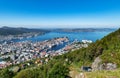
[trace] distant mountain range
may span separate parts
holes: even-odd
[[[52,29],[36,29],[38,28],[34,29],[26,28],[20,27],[16,28],[5,26],[4,26],[0,28],[0,35],[17,35],[25,33],[36,32],[37,32],[41,33],[39,32],[44,33],[52,31],[65,32],[92,32],[99,31],[103,31],[116,30],[112,28],[72,28],[74,29],[66,28]]]
[[[0,35],[17,35],[25,33],[36,32],[43,33],[50,32],[48,30],[38,29],[32,29],[24,28],[20,27],[16,28],[4,26],[0,28]]]
[[[57,29],[57,31],[70,32],[91,32],[100,31],[104,31],[115,30],[115,28],[77,28],[69,29],[65,28],[67,29],[63,28],[65,29]]]

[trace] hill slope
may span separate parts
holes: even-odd
[[[98,40],[94,43],[90,44],[89,47],[78,50],[75,51],[67,54],[63,55],[64,58],[69,58],[70,61],[74,63],[76,63],[81,62],[83,66],[84,65],[88,65],[92,63],[96,57],[100,56],[101,57],[103,62],[109,62],[116,63],[118,66],[119,68],[120,64],[120,56],[119,58],[120,54],[120,29],[118,29],[118,30],[112,33],[107,36],[106,36],[100,40]]]

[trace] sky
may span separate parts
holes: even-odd
[[[101,27],[107,28],[116,27],[116,28],[120,27],[120,0],[0,0],[0,27],[5,26],[18,27],[37,28],[85,28],[96,27],[94,28]]]

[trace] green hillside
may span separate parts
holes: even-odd
[[[113,63],[117,65],[117,69],[118,68],[120,67],[120,29],[118,29],[118,30],[106,36],[100,40],[98,40],[94,43],[90,44],[89,47],[80,49],[63,55],[54,57],[53,59],[49,61],[50,62],[41,66],[32,68],[28,68],[24,70],[19,71],[21,72],[15,73],[11,72],[6,69],[2,70],[0,74],[0,77],[5,78],[7,77],[5,76],[11,75],[13,76],[9,77],[11,76],[8,77],[11,78],[14,76],[14,78],[67,78],[69,74],[69,70],[70,72],[71,68],[75,68],[75,65],[78,69],[79,68],[82,66],[91,66],[93,61],[94,61],[95,58],[99,56],[102,60],[102,63]],[[6,72],[8,73],[5,73]]]
[[[106,36],[100,40],[98,40],[94,43],[90,44],[89,47],[78,50],[75,51],[64,55],[62,56],[69,58],[70,61],[72,61],[72,63],[76,63],[80,62],[84,65],[91,64],[89,63],[93,62],[94,59],[99,56],[102,58],[103,62],[107,63],[108,62],[116,63],[118,66],[119,68],[120,64],[120,56],[119,58],[120,54],[120,29],[118,29],[118,30],[112,33],[107,36]]]

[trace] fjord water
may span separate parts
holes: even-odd
[[[108,30],[101,30],[103,31],[98,30],[94,31],[91,31],[87,32],[89,31],[85,32],[86,31],[80,32],[70,32],[56,31],[52,31],[43,35],[38,36],[30,38],[26,38],[21,40],[16,40],[19,41],[24,41],[28,40],[35,41],[42,41],[52,39],[58,37],[65,37],[65,36],[69,38],[70,42],[74,41],[76,38],[78,41],[85,40],[91,40],[95,42],[97,40],[102,38],[112,32],[116,30],[117,29],[112,29]]]

